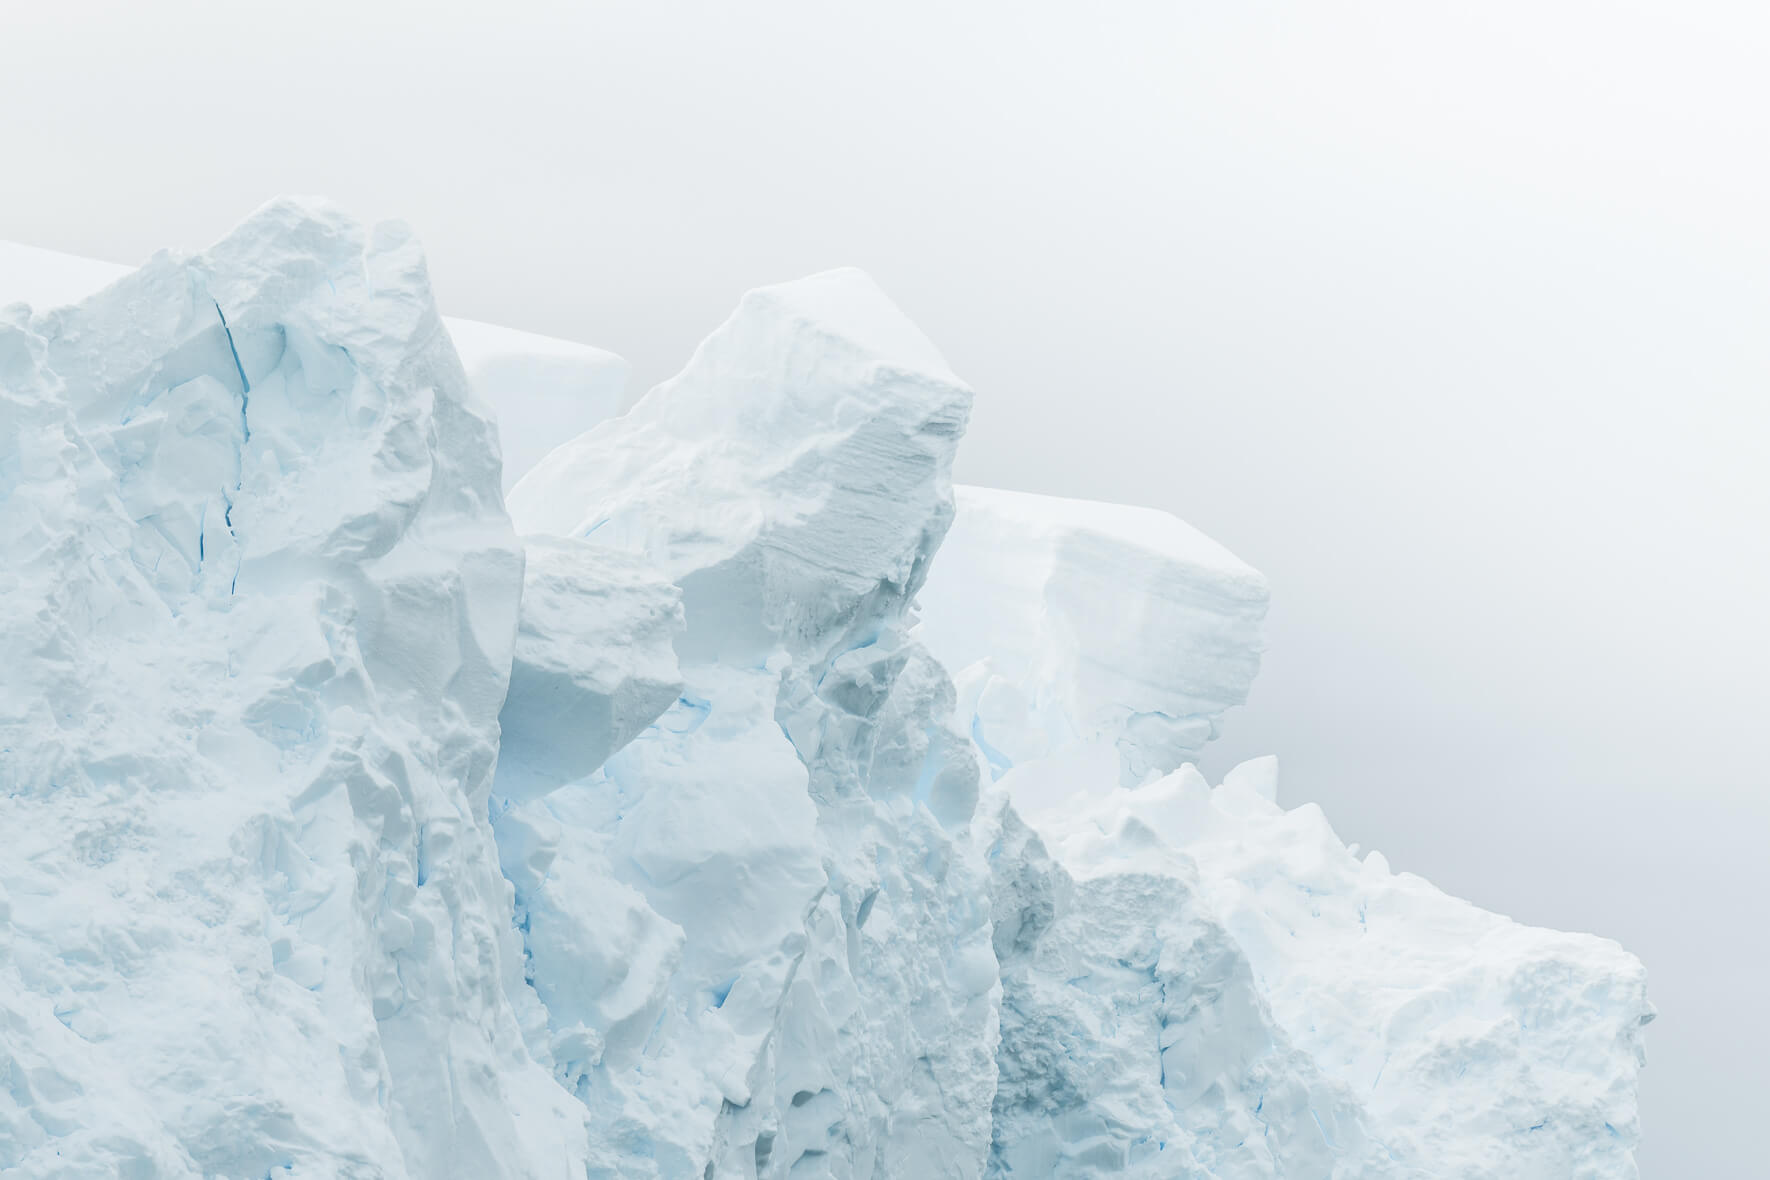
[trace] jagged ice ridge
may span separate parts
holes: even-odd
[[[1244,763],[1213,789],[1191,764],[1258,671],[1266,582],[1221,546],[1162,512],[951,485],[973,393],[865,275],[841,270],[750,293],[677,375],[618,416],[625,367],[598,350],[439,317],[415,240],[396,224],[364,228],[322,202],[276,201],[200,255],[161,254],[134,272],[7,245],[0,270],[0,327],[0,1171],[23,1177],[1479,1177],[1632,1177],[1642,1027],[1651,1017],[1641,965],[1610,941],[1519,927],[1344,848],[1315,806],[1281,809],[1273,760]]]

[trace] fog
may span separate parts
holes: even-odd
[[[958,475],[966,482],[1159,506],[1189,519],[1269,574],[1274,602],[1266,667],[1205,769],[1276,751],[1285,803],[1321,802],[1340,834],[1490,909],[1616,938],[1644,959],[1662,1019],[1649,1030],[1641,1160],[1647,1178],[1750,1175],[1766,1083],[1770,801],[1763,745],[1770,681],[1770,24],[1753,4],[1409,4],[1065,5],[371,5],[300,3],[14,5],[0,31],[0,237],[131,263],[163,244],[202,245],[277,192],[324,192],[364,216],[402,216],[419,228],[446,311],[591,342],[627,356],[639,388],[671,374],[748,287],[846,263],[868,268],[979,392]]]

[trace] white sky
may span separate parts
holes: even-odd
[[[1662,1018],[1650,1031],[1641,1164],[1648,1180],[1754,1174],[1766,1092],[1770,800],[1763,747],[1770,688],[1770,23],[1755,4],[1590,2],[1030,5],[166,3],[10,5],[0,32],[0,237],[127,262],[169,243],[200,247],[276,192],[325,192],[365,216],[405,216],[423,233],[446,311],[596,343],[630,358],[640,387],[670,374],[747,287],[845,263],[869,268],[980,392],[958,475],[969,482],[1157,505],[1182,514],[1268,573],[1275,598],[1266,671],[1207,770],[1262,751],[1282,755],[1285,801],[1320,800],[1341,833],[1458,893],[1526,920],[1615,936],[1646,960]]]

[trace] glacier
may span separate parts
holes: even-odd
[[[1317,806],[1282,807],[1275,760],[1245,762],[1212,787],[1195,761],[1256,678],[1269,587],[1229,550],[1164,512],[953,484],[974,393],[868,276],[844,269],[750,292],[676,375],[620,413],[627,370],[612,353],[440,316],[416,239],[398,223],[364,227],[325,202],[283,199],[198,254],[161,253],[136,270],[1,244],[0,339],[0,1173],[25,1177],[882,1177],[1633,1177],[1643,1028],[1653,1016],[1641,964],[1608,939],[1522,927],[1342,845]]]

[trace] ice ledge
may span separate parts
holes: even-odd
[[[1022,763],[1104,746],[1116,757],[1118,781],[1131,784],[1192,759],[1217,732],[1223,712],[1244,702],[1259,666],[1268,590],[1264,577],[1225,548],[1172,515],[1157,510],[960,485],[956,490],[956,518],[921,596],[921,637],[952,674],[959,688],[959,724],[972,733],[998,779]],[[1059,792],[1075,789],[1072,782],[1051,784]]]

